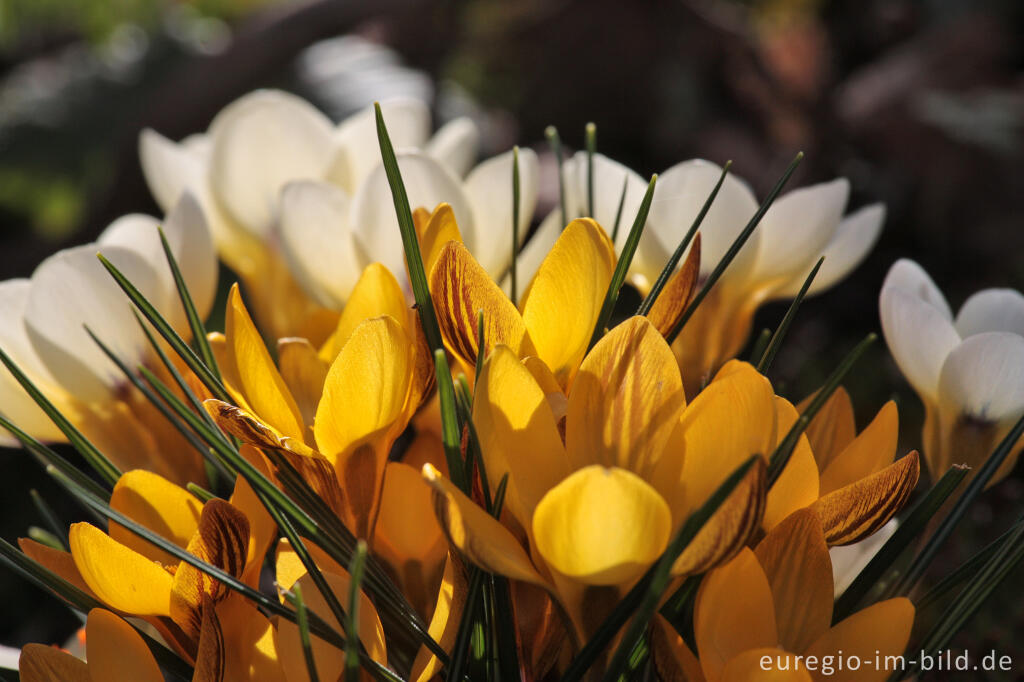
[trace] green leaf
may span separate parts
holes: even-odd
[[[36,526],[29,526],[27,530],[29,538],[52,549],[59,551],[67,551],[67,547],[63,544],[61,539],[49,530]]]
[[[294,598],[293,606],[295,607],[300,638],[307,669],[308,677],[310,682],[319,682],[319,678],[316,667],[311,642],[309,627],[308,616],[300,585],[297,582],[290,590]]]
[[[451,480],[461,491],[469,493],[469,483],[463,470],[460,445],[461,435],[458,424],[454,389],[445,351],[441,350],[435,350],[434,355],[442,424],[442,441]]]
[[[55,548],[64,551],[68,551],[68,526],[59,521],[54,511],[41,495],[35,489],[31,489],[29,492],[33,504],[56,541],[57,545]]]
[[[624,282],[646,223],[657,180],[657,174],[652,176],[629,234],[619,257],[588,346],[588,352],[604,334],[604,330],[610,319],[617,301],[620,290]]]
[[[766,327],[762,329],[754,343],[751,350],[749,361],[752,364],[758,363],[763,356],[772,336],[772,330]]]
[[[345,652],[345,675],[347,682],[356,682],[360,679],[359,672],[359,605],[365,565],[368,549],[365,541],[359,539],[356,550],[348,567],[350,577],[349,592],[349,608],[347,621],[341,621],[346,623],[346,633],[348,640]]]
[[[1012,527],[990,543],[953,571],[945,576],[926,593],[915,601],[919,620],[925,611],[937,606],[947,593],[973,576],[985,565],[994,554],[1012,535],[1015,527]]]
[[[617,237],[619,230],[626,196],[629,182],[629,177],[628,172],[624,175],[623,186],[621,191],[611,235],[611,240],[614,245],[617,241]]]
[[[391,191],[398,221],[416,305],[427,342],[432,351],[443,348],[443,344],[434,306],[430,294],[417,236],[407,195],[393,147],[385,125],[379,102],[375,102],[376,128],[384,167]]]
[[[567,224],[568,220],[565,193],[565,187],[563,153],[560,137],[556,127],[550,125],[545,128],[544,133],[552,152],[556,159],[558,174],[559,204],[560,208],[561,226],[563,230]]]
[[[791,324],[809,288],[825,259],[824,254],[819,259],[805,280],[796,296],[793,300],[760,359],[756,368],[760,373],[765,374],[772,363]]]
[[[901,554],[914,544],[914,540],[924,531],[929,522],[950,495],[960,485],[970,469],[961,465],[953,465],[917,504],[911,510],[892,535],[836,601],[833,613],[833,623],[839,622],[854,612],[872,588],[878,585],[884,574],[894,565]]]
[[[186,489],[199,499],[204,504],[209,501],[215,499],[220,499],[215,494],[193,482],[186,483]]]
[[[690,227],[665,265],[651,289],[638,308],[636,315],[645,316],[649,313],[661,292],[673,274],[679,262],[695,236],[714,201],[727,175],[732,163],[728,161],[723,168],[720,177]]]
[[[739,252],[772,204],[803,158],[803,153],[799,152],[754,215],[730,246],[726,253],[712,271],[701,289],[696,295],[666,339],[671,344],[677,337],[680,332],[729,265]]]

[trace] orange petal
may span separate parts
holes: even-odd
[[[281,667],[275,641],[275,631],[270,620],[260,613],[253,603],[237,593],[233,593],[216,606],[216,615],[221,624],[224,638],[223,648],[225,655],[223,679],[227,682],[286,682],[285,674]]]
[[[321,395],[329,364],[319,358],[316,350],[308,340],[301,338],[285,338],[278,341],[278,363],[282,377],[295,399],[304,424],[308,425],[312,423]]]
[[[768,492],[764,523],[764,527],[769,530],[773,528],[790,514],[815,502],[819,496],[819,474],[818,467],[806,436],[801,435],[783,471]],[[784,438],[799,416],[796,410],[786,399],[775,396],[776,420],[776,445]]]
[[[58,648],[41,644],[29,643],[22,648],[18,667],[20,682],[92,682],[85,662]]]
[[[821,474],[821,493],[824,495],[879,471],[891,463],[896,451],[898,435],[898,411],[896,405],[892,400],[884,405],[870,424],[850,443],[838,454],[831,461]]]
[[[733,560],[707,574],[699,589],[694,610],[694,631],[700,663],[706,677],[711,680],[719,680],[728,660],[749,649],[777,646],[778,642],[773,601],[770,585],[759,562],[751,550],[744,548]]]
[[[152,654],[142,638],[126,621],[108,611],[96,608],[89,612],[86,625],[88,666],[91,679],[95,682],[106,682],[112,680],[131,680],[135,682],[163,682],[163,676]]]
[[[835,391],[808,426],[805,431],[820,470],[824,470],[834,457],[846,447],[855,437],[855,418],[849,394],[844,387],[840,386]],[[814,397],[813,393],[796,407],[799,412],[803,412]]]
[[[151,472],[144,470],[128,471],[120,477],[111,494],[110,507],[182,548],[186,547],[197,527],[202,505],[200,501],[188,491]],[[147,557],[166,565],[177,563],[177,559],[118,524],[110,522],[109,533],[111,538]]]
[[[647,314],[648,319],[663,336],[668,336],[682,316],[693,297],[700,267],[700,243],[701,237],[698,232],[691,244],[688,255],[683,264],[670,278]]]
[[[755,549],[755,553],[768,579],[772,591],[780,646],[789,651],[801,652],[831,625],[833,598],[832,564],[819,519],[813,511],[805,509],[794,513],[768,533]]]
[[[721,682],[811,682],[812,678],[799,655],[790,653],[781,649],[764,647],[746,651],[729,660],[722,672]]]
[[[408,330],[410,323],[410,310],[401,287],[389,269],[380,263],[372,263],[364,269],[352,292],[338,321],[335,331],[319,351],[320,359],[329,364],[332,363],[357,327],[365,321],[388,314]]]
[[[426,274],[431,272],[440,255],[443,247],[450,241],[463,242],[452,207],[447,203],[441,203],[429,215],[422,228],[418,230],[422,259]]]
[[[840,651],[846,657],[864,662],[880,660],[885,661],[887,657],[903,655],[908,643],[915,614],[914,606],[906,598],[895,598],[875,604],[850,616],[833,627],[812,643],[805,651],[805,657],[817,656],[819,661],[826,656],[834,656]],[[819,672],[813,675],[814,682],[862,682],[881,681],[887,679],[892,672],[881,666],[869,666],[865,664],[857,670],[844,669],[834,671],[833,675],[825,676]]]
[[[72,556],[69,552],[60,551],[27,538],[18,538],[18,544],[23,553],[34,561],[89,595],[95,597],[95,595],[82,577],[76,565]]]
[[[277,536],[277,525],[272,518],[247,481],[241,476],[237,476],[233,492],[229,500],[230,504],[241,512],[249,522],[251,535],[247,555],[245,560],[246,568],[243,574],[243,580],[252,587],[258,587],[259,577],[264,558],[272,542]],[[240,452],[245,459],[267,477],[273,479],[262,455],[251,445],[243,445]]]
[[[431,620],[428,629],[429,634],[436,640],[445,651],[452,651],[458,630],[458,625],[461,620],[468,588],[465,576],[465,567],[455,554],[449,553],[446,561],[444,573]],[[435,677],[442,667],[441,662],[425,647],[421,647],[412,666],[412,671],[408,679],[412,682],[427,682]]]
[[[204,604],[202,608],[202,620],[196,657],[195,668],[192,682],[220,682],[224,681],[226,651],[222,627],[212,602],[208,596],[204,596]]]
[[[919,457],[915,450],[879,472],[843,487],[820,498],[811,508],[820,516],[829,545],[845,545],[860,541],[873,533],[890,519],[908,500],[917,483],[920,471]]]
[[[706,682],[700,663],[682,638],[663,616],[656,614],[651,629],[651,651],[658,678],[667,682]]]
[[[465,248],[459,242],[447,242],[430,274],[430,289],[446,347],[468,367],[475,367],[478,348],[478,311],[484,311],[484,332],[487,354],[498,344],[508,345],[518,357],[537,354],[522,317],[514,305]]]
[[[583,218],[573,221],[565,228],[539,268],[522,299],[523,319],[539,356],[552,371],[563,389],[568,387],[586,351],[610,283],[616,260],[613,246],[602,228],[593,219]]]

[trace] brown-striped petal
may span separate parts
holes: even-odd
[[[701,237],[699,233],[695,236],[684,264],[673,274],[664,287],[646,316],[663,336],[667,336],[673,329],[685,311],[693,297],[700,267],[700,243]]]

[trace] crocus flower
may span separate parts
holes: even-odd
[[[924,453],[934,478],[943,475],[953,463],[966,463],[976,472],[1024,411],[1024,296],[1011,289],[985,289],[969,297],[954,318],[946,299],[925,271],[917,263],[905,259],[895,262],[883,283],[879,304],[883,333],[895,361],[924,404],[926,413],[923,435]],[[1020,450],[1018,445],[995,474],[993,482],[1007,475],[1013,467]]]
[[[306,101],[280,91],[257,91],[235,101],[217,115],[206,133],[175,143],[148,129],[139,140],[143,168],[152,192],[161,206],[171,205],[186,188],[198,195],[214,232],[221,258],[237,273],[253,296],[257,317],[273,337],[298,336],[313,338],[309,321],[321,305],[336,310],[343,306],[364,267],[378,260],[404,280],[404,262],[392,197],[381,161],[373,109],[365,109],[336,125]],[[474,166],[479,134],[469,119],[454,119],[430,137],[429,111],[420,100],[385,101],[381,106],[412,206],[433,206],[443,200],[452,204],[470,245],[497,277],[508,265],[511,249],[507,247],[512,218],[512,152]],[[537,164],[535,154],[525,149],[520,155],[521,198],[520,233],[525,236],[537,196]]]
[[[688,392],[695,393],[727,359],[735,356],[747,341],[754,313],[762,303],[794,297],[820,255],[827,257],[809,291],[810,296],[824,291],[848,275],[870,251],[885,219],[882,205],[868,206],[844,217],[850,184],[844,178],[784,193],[779,197],[674,344]],[[709,161],[689,160],[676,165],[659,175],[644,233],[630,269],[631,281],[644,293],[651,285],[699,212],[721,174],[721,168]],[[757,209],[759,203],[746,183],[732,175],[726,178],[701,227],[700,275],[705,278],[716,266]],[[593,157],[593,218],[606,227],[614,224],[624,183],[626,191],[615,247],[621,251],[648,183],[627,167],[599,154]],[[567,219],[589,214],[587,154],[579,153],[564,166]],[[561,230],[561,210],[557,208],[547,216],[519,259],[520,281],[528,280]]]
[[[657,619],[654,638],[655,658],[663,678],[694,680],[700,682],[749,682],[777,680],[808,682],[823,680],[882,681],[893,672],[873,663],[904,654],[916,611],[910,601],[901,597],[873,604],[832,626],[833,590],[831,562],[822,531],[813,513],[803,510],[791,515],[752,550],[745,548],[728,563],[711,571],[702,582],[696,598],[693,623],[697,650],[695,655],[665,620]],[[844,663],[856,658],[858,666],[839,665],[840,656]],[[832,661],[831,670],[823,670],[826,661]]]
[[[183,338],[190,337],[190,328],[159,239],[157,218],[130,214],[115,221],[100,236],[97,242],[62,250],[41,262],[30,279],[13,279],[0,283],[0,345],[55,405],[121,469],[148,468],[178,482],[205,481],[201,460],[166,420],[131,385],[128,379],[88,335],[85,325],[132,370],[141,365],[170,380],[134,315],[131,302],[96,257],[100,251],[119,268],[163,315]],[[217,282],[216,258],[210,234],[198,204],[190,195],[183,195],[161,224],[200,314],[205,317],[212,304]],[[0,411],[30,435],[46,442],[64,442],[64,436],[7,371],[0,367]],[[0,444],[13,445],[18,442],[0,428]]]

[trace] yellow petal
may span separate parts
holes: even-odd
[[[89,612],[86,625],[86,643],[89,674],[93,682],[108,682],[112,680],[131,680],[135,682],[163,682],[163,676],[152,654],[142,638],[127,622],[109,611],[97,608]]]
[[[920,471],[919,457],[915,450],[879,472],[843,487],[820,498],[811,508],[820,516],[829,545],[847,545],[866,538],[887,522],[908,500],[917,483]]]
[[[447,203],[441,203],[434,210],[426,221],[421,230],[418,230],[422,259],[426,273],[430,273],[439,257],[443,247],[450,241],[463,242],[452,207]]]
[[[478,506],[428,463],[423,467],[422,474],[432,487],[435,513],[451,544],[471,561],[487,571],[511,578],[545,586],[547,585],[534,568],[526,552],[509,530]]]
[[[430,274],[430,289],[446,347],[468,367],[475,367],[478,348],[478,311],[483,311],[487,354],[498,344],[508,345],[518,357],[537,354],[522,317],[511,301],[461,244],[457,242],[447,242]]]
[[[863,662],[885,661],[886,657],[902,655],[908,643],[915,614],[914,606],[906,598],[895,598],[875,604],[850,616],[833,627],[810,645],[805,652],[805,656],[835,656],[838,651],[842,651],[844,657],[856,658]],[[864,664],[856,671],[848,669],[838,670],[828,677],[816,671],[812,676],[815,682],[862,682],[881,681],[887,679],[892,672],[880,664],[877,668]]]
[[[808,426],[805,433],[809,440],[820,470],[824,470],[834,457],[846,447],[855,438],[855,418],[850,397],[844,387],[840,386],[835,391]],[[814,397],[813,394],[800,403],[797,408],[800,412],[804,411]]]
[[[546,492],[568,475],[569,469],[558,428],[544,393],[529,370],[507,346],[496,347],[485,362],[476,389],[473,410],[473,420],[477,430],[489,480],[495,487],[505,474],[509,475],[506,496],[506,506],[524,528],[529,528],[534,508]]]
[[[522,300],[523,319],[540,358],[549,366],[562,387],[567,388],[586,351],[610,283],[616,260],[613,246],[601,227],[592,219],[582,218],[573,221],[566,227],[542,263]]]
[[[446,562],[442,582],[438,592],[435,606],[428,629],[429,633],[445,651],[452,651],[465,604],[468,588],[465,576],[465,568],[456,555],[449,553]],[[442,668],[441,661],[424,646],[418,652],[408,679],[413,682],[429,682]]]
[[[298,627],[290,621],[280,618],[277,622],[275,642],[281,665],[289,682],[308,682],[309,678]],[[386,665],[387,657],[383,628],[376,610],[364,593],[360,592],[358,623],[359,638],[371,659]],[[312,634],[311,640],[317,673],[320,680],[338,680],[343,676],[345,651]],[[344,631],[309,575],[298,580],[307,608],[333,627],[339,633]],[[323,575],[332,592],[339,597],[343,606],[347,608],[350,577],[324,571]]]
[[[794,513],[768,533],[755,549],[755,553],[768,579],[772,591],[780,646],[789,651],[800,652],[830,627],[832,615],[833,597],[832,565],[820,522],[813,511],[805,509]]]
[[[280,665],[275,640],[275,632],[270,620],[260,613],[252,602],[235,592],[216,606],[216,615],[222,625],[223,649],[225,654],[223,679],[227,682],[285,682],[286,678]]]
[[[27,538],[18,538],[18,544],[23,553],[31,559],[70,583],[87,594],[95,597],[90,587],[86,584],[77,567],[72,556],[69,552],[60,551]]]
[[[239,407],[212,398],[204,401],[203,405],[207,412],[224,432],[237,438],[244,443],[263,448],[270,448],[307,456],[311,456],[316,453],[301,440],[285,436],[258,417]]]
[[[707,574],[699,589],[694,610],[694,631],[698,654],[705,676],[710,680],[719,680],[728,660],[749,649],[777,646],[778,642],[772,594],[768,580],[752,550],[744,548],[733,560]]]
[[[683,264],[670,278],[646,316],[663,336],[668,336],[682,316],[693,297],[700,267],[700,233],[694,238],[687,257]]]
[[[229,296],[225,323],[227,346],[227,364],[235,369],[238,385],[253,413],[284,435],[300,441],[304,441],[304,428],[298,406],[273,362],[242,301],[237,284],[232,287]]]
[[[590,585],[621,585],[633,581],[658,558],[667,545],[671,529],[671,514],[665,501],[652,487],[630,471],[594,465],[576,471],[549,492],[537,506],[533,519],[533,528],[537,549],[551,567],[565,575]]]
[[[52,646],[32,643],[23,646],[19,661],[19,677],[22,682],[92,682],[85,662],[64,651]]]
[[[702,572],[732,558],[750,539],[760,526],[765,505],[766,481],[766,466],[764,460],[758,459],[748,472],[677,559],[672,568],[673,575],[690,575]]]
[[[69,540],[72,557],[84,581],[101,600],[113,608],[133,615],[170,616],[170,599],[172,576],[159,564],[112,539],[97,528],[87,523],[75,523],[70,527]]]
[[[685,489],[685,504],[681,506],[683,514],[688,514],[709,498],[727,477],[753,454],[770,455],[775,442],[776,420],[773,391],[767,379],[748,364],[735,361],[726,365],[721,372],[684,410],[681,422],[684,445],[684,455],[682,479]]]
[[[781,649],[764,647],[746,651],[730,659],[723,670],[720,682],[811,682],[812,678],[799,656]]]
[[[662,456],[675,457],[681,463],[678,452],[666,453],[666,447],[679,419],[685,400],[677,365],[669,347],[657,330],[644,317],[633,317],[614,328],[599,341],[584,360],[569,395],[566,423],[566,450],[573,469],[595,464],[626,469],[648,480]]]
[[[651,630],[651,651],[658,678],[667,682],[706,682],[700,664],[683,639],[662,615],[656,613]]]
[[[320,359],[327,363],[332,363],[357,327],[365,321],[388,314],[406,329],[409,324],[410,309],[400,286],[392,273],[381,263],[372,263],[364,269],[347,302],[334,332],[320,350]]]
[[[773,528],[790,514],[815,502],[819,496],[819,471],[808,441],[805,435],[801,435],[784,469],[768,493],[764,522],[764,527],[769,530]],[[796,410],[786,399],[775,396],[776,420],[776,445],[784,438],[799,416]]]
[[[223,500],[213,499],[204,505],[197,530],[187,547],[190,553],[239,579],[243,574],[248,551],[250,529],[248,521],[241,512]],[[228,596],[228,588],[215,579],[189,564],[182,562],[177,568],[173,580],[170,599],[170,616],[190,636],[197,637],[200,631],[204,598],[217,602]]]
[[[243,581],[256,589],[259,584],[259,577],[264,558],[271,544],[277,535],[277,526],[248,482],[241,476],[236,476],[234,490],[228,502],[248,520],[250,528],[250,537],[243,575]],[[272,480],[273,478],[263,458],[256,449],[248,445],[243,445],[240,452],[247,461]]]
[[[123,474],[114,487],[110,500],[110,507],[182,548],[186,547],[197,527],[203,503],[188,491],[151,472],[143,470],[135,470]],[[167,565],[178,562],[172,556],[118,524],[111,522],[109,532],[111,538],[149,558]]]
[[[329,367],[328,363],[320,359],[316,350],[308,340],[300,338],[287,338],[278,340],[278,361],[281,375],[293,396],[299,409],[303,424],[311,425],[322,393],[324,381]]]
[[[870,424],[830,462],[821,475],[821,493],[826,494],[877,472],[890,464],[896,452],[898,435],[898,412],[895,402],[889,401],[884,405]]]

